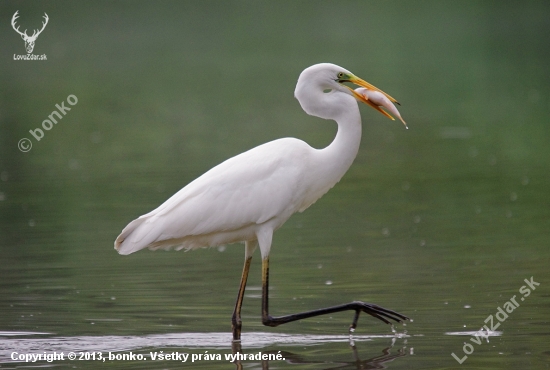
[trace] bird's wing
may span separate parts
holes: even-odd
[[[287,138],[273,141],[257,147],[225,161],[192,182],[175,194],[156,209],[131,222],[122,232],[115,242],[115,248],[122,254],[128,254],[160,242],[181,239],[188,236],[202,235],[240,229],[253,224],[261,224],[276,217],[286,217],[283,222],[300,208],[304,194],[299,185],[311,148],[301,140]]]

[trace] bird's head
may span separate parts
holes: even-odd
[[[327,103],[321,94],[342,93],[353,96],[359,101],[369,105],[390,119],[395,120],[392,116],[381,107],[383,107],[387,109],[399,118],[406,125],[393,103],[398,104],[397,100],[373,85],[358,77],[349,71],[339,66],[328,63],[321,63],[309,67],[302,72],[298,80],[295,92],[295,96],[301,104],[303,109],[309,114],[320,116],[319,112],[326,110],[321,107]],[[345,83],[352,83],[361,87],[355,90]],[[331,97],[333,102],[337,103],[337,97]]]

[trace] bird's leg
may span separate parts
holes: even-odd
[[[236,302],[235,307],[232,318],[232,326],[233,340],[236,341],[240,340],[242,324],[241,315],[241,308],[248,276],[251,260],[252,256],[246,256],[243,268],[240,285]]]
[[[268,300],[269,274],[269,259],[265,257],[262,261],[262,324],[273,327],[283,324],[307,318],[349,310],[355,311],[355,315],[350,330],[355,329],[360,312],[364,312],[388,324],[392,323],[388,320],[393,320],[397,322],[402,322],[410,318],[391,310],[386,309],[377,305],[358,301],[320,309],[282,316],[274,317],[269,315]]]
[[[349,331],[350,329],[350,333],[354,332],[357,326],[357,325],[361,310],[356,310],[354,317],[354,318],[351,325],[350,326]]]
[[[238,353],[242,353],[242,349],[241,342],[239,341],[233,341],[232,344],[232,354],[235,355]],[[233,362],[235,365],[237,370],[242,370],[243,368],[241,360],[237,357]]]

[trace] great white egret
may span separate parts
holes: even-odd
[[[392,102],[398,104],[394,98],[343,68],[333,64],[324,63],[311,66],[300,74],[295,91],[295,96],[307,114],[336,121],[338,125],[336,137],[330,145],[323,149],[315,149],[303,141],[293,138],[278,139],[259,146],[227,160],[213,168],[183,188],[154,210],[130,222],[116,239],[114,246],[120,254],[127,255],[147,247],[151,249],[194,249],[245,241],[245,259],[240,285],[232,319],[233,340],[240,340],[242,323],[240,313],[252,256],[258,245],[261,253],[262,263],[262,321],[264,325],[273,326],[315,316],[348,310],[356,311],[350,330],[355,329],[361,311],[389,324],[391,319],[398,322],[409,319],[403,315],[376,305],[358,301],[326,308],[278,317],[269,316],[268,302],[269,255],[272,243],[273,232],[283,225],[292,214],[304,211],[336,184],[349,168],[358,152],[361,136],[361,117],[356,99],[369,105],[393,120],[392,116],[380,107],[385,107],[404,122]],[[354,90],[343,83],[352,83],[362,87]]]

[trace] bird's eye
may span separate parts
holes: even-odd
[[[339,72],[337,75],[338,78],[343,78],[344,77],[344,73],[343,72]]]

